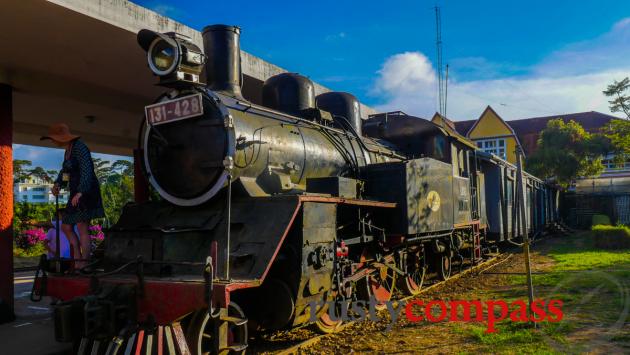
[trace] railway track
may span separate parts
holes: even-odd
[[[492,257],[478,264],[468,268],[450,277],[448,280],[436,282],[421,290],[418,294],[406,296],[395,301],[395,306],[398,307],[400,303],[417,297],[429,291],[449,283],[465,275],[475,272],[479,275],[506,262],[516,253],[520,252],[519,246],[515,245],[505,251],[492,256]],[[331,334],[322,334],[300,342],[285,349],[275,352],[275,355],[284,355],[297,354],[302,349],[315,344]],[[551,233],[545,233],[540,237],[536,238],[531,241],[530,245],[536,244],[557,234]],[[339,330],[340,331],[357,322],[349,322],[342,325]]]
[[[421,290],[418,294],[406,296],[395,301],[394,303],[395,307],[399,307],[400,303],[417,297],[429,291],[449,283],[463,276],[477,271],[480,274],[505,262],[511,258],[514,254],[510,251],[506,251],[495,255],[489,259],[466,269],[450,277],[448,280],[436,282]],[[317,342],[332,334],[321,334],[302,341],[285,349],[280,350],[276,350],[275,355],[283,355],[298,354],[300,350],[317,343]],[[343,324],[338,331],[340,331],[357,322],[354,321]]]

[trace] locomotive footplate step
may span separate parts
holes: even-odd
[[[248,319],[241,318],[235,317],[227,316],[225,317],[221,317],[220,320],[230,323],[236,326],[241,326],[247,324],[248,320]]]
[[[222,353],[225,349],[234,352],[244,352],[248,345],[247,342],[247,331],[246,333],[248,319],[244,317],[239,307],[234,304],[230,304],[231,308],[221,308],[217,312],[210,314],[210,318],[214,324],[213,328],[215,337],[214,342],[214,349],[217,354]],[[236,335],[239,329],[244,330],[240,337]],[[236,313],[241,313],[240,316],[233,314]]]

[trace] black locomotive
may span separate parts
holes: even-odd
[[[249,331],[265,331],[295,327],[310,323],[312,310],[318,315],[314,326],[325,333],[335,331],[341,324],[327,310],[327,301],[374,298],[379,304],[389,300],[397,287],[407,294],[418,294],[427,275],[447,280],[453,265],[476,264],[497,243],[539,230],[556,217],[555,190],[527,174],[522,186],[528,209],[526,221],[514,214],[516,168],[497,157],[477,151],[475,146],[454,132],[423,119],[397,112],[375,115],[362,122],[358,101],[351,94],[331,92],[315,96],[313,83],[302,75],[287,73],[268,78],[262,89],[263,106],[251,103],[241,95],[239,27],[214,25],[203,30],[204,52],[183,36],[141,30],[137,39],[148,56],[149,66],[168,90],[147,109],[139,144],[143,151],[145,176],[162,198],[158,201],[126,205],[118,223],[110,229],[96,262],[78,274],[50,273],[38,282],[41,292],[61,300],[55,307],[56,338],[61,341],[75,341],[80,352],[117,354],[129,351],[164,349],[195,354],[245,351]],[[205,68],[205,84],[199,78]]]

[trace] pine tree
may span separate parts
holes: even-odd
[[[630,78],[627,77],[618,82],[615,80],[613,84],[608,85],[607,89],[603,93],[608,97],[613,97],[613,99],[609,101],[610,105],[611,112],[623,112],[629,120],[630,118],[630,95],[624,93],[630,88]]]

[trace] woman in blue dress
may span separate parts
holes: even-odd
[[[87,146],[81,141],[79,136],[71,134],[69,127],[61,122],[50,126],[48,135],[40,139],[51,139],[56,146],[65,149],[63,165],[52,189],[53,193],[56,197],[62,187],[70,191],[69,198],[63,217],[62,230],[68,239],[73,251],[73,258],[84,260],[76,263],[74,267],[82,267],[90,257],[91,245],[89,231],[90,223],[92,219],[105,217],[100,191],[99,183],[95,173],[91,154]],[[77,226],[79,237],[74,232],[73,225]]]

